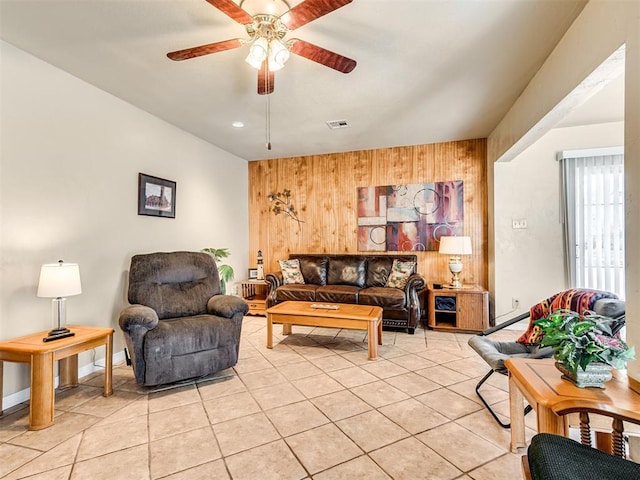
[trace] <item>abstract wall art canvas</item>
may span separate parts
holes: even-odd
[[[414,251],[437,250],[440,236],[463,235],[463,213],[464,201],[462,180],[443,182],[367,187],[358,188],[357,195],[358,237],[358,251]]]

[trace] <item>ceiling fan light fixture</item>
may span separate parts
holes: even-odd
[[[204,0],[244,27],[249,38],[235,38],[170,52],[166,56],[171,60],[176,61],[189,59],[242,47],[249,46],[249,51],[245,61],[258,71],[257,91],[259,95],[270,95],[274,90],[274,72],[283,68],[292,53],[343,73],[349,73],[356,67],[356,61],[331,51],[296,38],[285,40],[288,33],[353,2],[353,0],[296,0],[296,4],[292,9],[290,5],[291,0]],[[250,6],[249,11],[264,12],[250,15],[244,7],[245,3]]]
[[[280,40],[274,39],[269,44],[268,66],[270,71],[276,71],[281,69],[285,64],[289,58],[290,54],[289,50],[285,44]]]
[[[263,37],[258,37],[252,42],[250,47],[248,56],[246,57],[245,61],[255,68],[259,69],[262,63],[267,57],[269,49],[269,45],[267,39]]]
[[[250,53],[245,59],[246,64],[247,63],[254,68],[258,70],[260,70],[263,61],[255,59]]]

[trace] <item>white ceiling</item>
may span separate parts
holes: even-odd
[[[256,94],[256,72],[244,62],[247,47],[178,62],[167,59],[167,52],[233,38],[246,38],[245,28],[203,0],[0,0],[0,31],[2,39],[150,113],[244,159],[251,160],[430,143],[488,136],[517,98],[586,3],[582,0],[357,0],[288,34],[286,38],[297,37],[357,60],[356,70],[346,75],[294,55],[276,76],[275,91],[271,98],[271,151],[265,149],[266,97]],[[330,131],[325,121],[347,119],[351,128]],[[251,14],[258,13],[256,4],[282,0],[247,0],[242,6]],[[239,130],[230,124],[238,119],[247,125]],[[600,113],[613,102],[606,100],[600,106]],[[620,94],[610,87],[619,104]],[[621,111],[608,116],[621,119]]]

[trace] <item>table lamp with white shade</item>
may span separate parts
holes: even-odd
[[[59,260],[59,262],[54,264],[42,264],[37,293],[38,297],[52,298],[52,308],[53,328],[43,340],[48,341],[75,335],[66,326],[66,297],[81,294],[81,284],[78,264],[68,263]]]
[[[445,236],[440,237],[439,254],[450,254],[449,268],[452,274],[451,288],[462,288],[463,286],[460,280],[459,275],[463,268],[461,255],[468,255],[472,254],[471,239],[467,236]]]

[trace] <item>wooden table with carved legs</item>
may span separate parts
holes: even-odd
[[[0,416],[2,412],[3,361],[26,363],[31,365],[29,430],[38,430],[51,426],[54,422],[54,362],[59,360],[59,387],[64,388],[78,385],[78,353],[105,345],[105,360],[104,397],[112,395],[112,356],[113,352],[112,339],[114,330],[110,328],[83,326],[67,326],[76,335],[49,342],[42,342],[49,332],[45,331],[6,341],[0,342]]]
[[[511,426],[511,451],[517,453],[519,447],[526,447],[523,401],[526,400],[537,413],[537,433],[549,433],[568,436],[568,417],[557,415],[553,409],[562,402],[573,401],[584,406],[597,406],[604,409],[608,405],[613,405],[634,415],[640,420],[640,395],[629,388],[626,372],[614,370],[613,379],[605,384],[607,388],[579,388],[569,381],[562,379],[560,371],[555,367],[553,359],[538,359],[512,358],[505,361],[509,374],[509,395]]]

